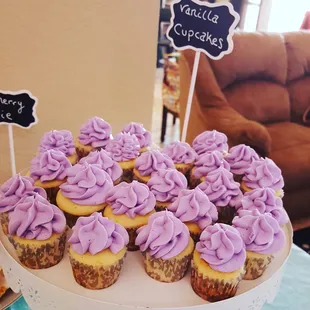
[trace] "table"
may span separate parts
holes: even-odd
[[[293,244],[292,252],[287,263],[279,292],[273,304],[266,304],[262,310],[301,310],[310,309],[310,256],[298,247]],[[7,309],[10,310],[30,310],[23,298],[22,298]]]

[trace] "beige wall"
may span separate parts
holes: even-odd
[[[124,123],[131,121],[143,122],[147,128],[151,128],[151,115],[155,74],[155,62],[159,5],[159,1],[133,0],[116,1],[112,0],[31,0],[24,1],[2,0],[0,6],[0,89],[9,90],[28,89],[39,99],[38,110],[39,124],[29,130],[24,130],[14,127],[17,166],[18,170],[27,167],[36,149],[41,136],[46,130],[67,128],[77,135],[80,124],[92,116],[98,115],[110,122],[115,132],[119,131]],[[10,176],[7,126],[0,126],[0,182]]]

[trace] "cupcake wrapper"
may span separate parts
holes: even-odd
[[[45,188],[45,190],[47,194],[47,198],[50,203],[57,206],[56,199],[57,194],[59,190],[59,187],[55,187],[53,188]]]
[[[34,269],[43,269],[51,267],[59,263],[62,259],[64,254],[65,248],[67,231],[65,230],[57,239],[52,242],[47,243],[39,247],[28,245],[21,244],[15,240],[13,236],[10,236],[9,239],[16,251],[19,259],[22,264],[29,268]]]
[[[207,277],[200,273],[199,272],[196,266],[192,262],[191,277],[191,285],[195,293],[199,296],[205,300],[210,302],[214,302],[230,298],[235,296],[237,290],[240,282],[242,278],[242,275],[233,281],[227,282],[221,279],[216,279]]]
[[[128,168],[130,169],[123,169],[123,174],[122,179],[124,182],[131,183],[133,179],[133,168]]]
[[[201,180],[194,177],[194,175],[190,173],[189,180],[189,185],[190,189],[193,189],[198,186],[201,182]]]
[[[182,257],[184,258],[178,259],[174,258],[166,260],[159,258],[157,259],[152,257],[146,252],[143,253],[144,259],[144,264],[146,273],[152,278],[158,281],[163,282],[169,283],[176,282],[180,280],[185,276],[187,271],[189,267],[192,256],[192,254]]]
[[[230,225],[232,224],[232,221],[236,213],[236,209],[234,207],[226,206],[224,207],[217,207],[218,215],[218,222]]]
[[[8,231],[9,217],[9,213],[7,212],[3,212],[5,213],[0,213],[0,220],[3,232],[6,236],[8,235]]]
[[[135,251],[139,250],[139,247],[135,245],[135,241],[137,236],[137,229],[139,228],[129,228],[125,229],[127,230],[129,237],[129,242],[127,246],[128,251]]]
[[[78,284],[88,289],[95,290],[103,289],[108,287],[115,283],[119,277],[120,273],[123,263],[124,258],[123,258],[112,265],[108,266],[95,266],[84,264],[74,259],[69,255],[70,261],[72,268],[73,274],[75,279]]]
[[[245,280],[253,280],[259,278],[264,273],[268,266],[274,258],[273,255],[265,255],[265,257],[261,257],[257,258],[253,257],[247,257],[245,264],[246,272],[243,278]]]

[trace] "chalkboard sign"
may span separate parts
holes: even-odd
[[[172,13],[171,22],[167,32],[167,36],[171,41],[175,49],[179,50],[190,49],[203,52],[213,59],[221,59],[225,54],[229,54],[233,48],[232,36],[240,18],[238,14],[234,11],[233,6],[229,3],[210,3],[197,0],[180,0],[173,3],[171,9]]]
[[[37,98],[33,97],[31,93],[25,90],[18,91],[14,92],[0,90],[0,124],[14,124],[21,127],[28,128],[37,123],[36,111],[35,109],[37,102]]]

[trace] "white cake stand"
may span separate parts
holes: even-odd
[[[91,291],[80,286],[75,282],[67,254],[58,266],[43,270],[32,270],[24,267],[18,262],[13,248],[4,234],[0,232],[2,244],[0,246],[0,261],[9,285],[17,294],[20,290],[32,310],[52,310],[56,309],[63,310],[123,310],[127,309],[194,310],[252,310],[261,309],[266,302],[271,303],[274,299],[279,288],[285,263],[291,250],[293,233],[291,224],[287,224],[284,228],[287,239],[286,246],[276,255],[274,260],[262,277],[252,281],[242,281],[235,297],[224,301],[213,303],[207,303],[195,294],[191,288],[189,275],[177,283],[160,283],[148,277],[143,268],[142,259],[140,252],[128,253],[119,279],[112,287],[98,291]]]

